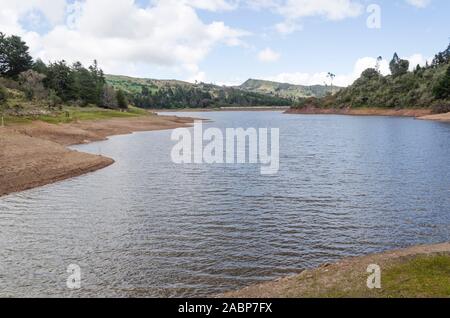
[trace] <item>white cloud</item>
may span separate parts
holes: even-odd
[[[285,35],[288,34],[298,31],[302,29],[302,26],[299,24],[293,21],[283,21],[285,22],[281,22],[275,25],[275,30],[280,33]]]
[[[406,59],[410,62],[410,71],[414,70],[417,66],[417,65],[424,66],[426,65],[427,61],[429,62],[433,59],[431,58],[426,58],[421,54],[416,53]]]
[[[258,60],[262,62],[268,63],[278,61],[281,55],[270,48],[266,48],[258,53]]]
[[[0,9],[2,13],[7,12],[11,14],[13,19],[17,18],[30,12],[34,10],[38,10],[47,18],[50,23],[55,24],[63,22],[65,13],[66,4],[65,0],[32,0],[22,1],[0,0]],[[1,20],[0,19],[0,23],[5,21]]]
[[[406,0],[407,3],[416,7],[420,8],[424,8],[428,6],[431,2],[431,0]]]
[[[302,18],[317,16],[323,17],[326,19],[336,21],[359,16],[363,13],[363,6],[358,0],[248,0],[247,4],[250,8],[257,9],[269,9],[283,17],[284,21],[275,25],[275,29],[281,33],[287,34],[301,29],[299,22]]]
[[[179,0],[195,8],[207,10],[212,11],[227,11],[236,9],[238,7],[239,1],[237,0],[232,1],[222,0]]]
[[[34,56],[39,57],[46,61],[65,59],[70,62],[79,60],[86,65],[94,59],[98,59],[102,67],[108,72],[129,74],[133,69],[137,74],[150,76],[152,74],[138,74],[143,65],[163,66],[184,71],[190,76],[200,78],[201,73],[196,67],[194,73],[189,65],[198,65],[214,47],[220,44],[234,46],[243,44],[242,38],[250,33],[232,28],[219,21],[205,24],[197,14],[196,8],[215,11],[233,9],[234,2],[219,0],[210,1],[202,0],[154,0],[150,6],[143,8],[137,6],[133,0],[93,0],[77,1],[69,5],[63,0],[48,0],[10,1],[0,0],[0,30],[21,35],[28,43]],[[42,35],[24,30],[20,23],[20,19],[33,10],[39,10],[52,24],[50,31]]]
[[[289,0],[277,8],[278,12],[288,19],[294,19],[313,16],[323,16],[330,20],[340,20],[351,17],[355,17],[359,15],[363,12],[363,6],[358,1],[348,0]]]
[[[199,72],[188,78],[186,81],[192,83],[201,82],[205,82],[206,80],[206,73],[201,71],[199,71]]]
[[[330,80],[328,77],[328,71],[322,71],[324,72],[312,73],[303,73],[299,72],[289,73],[282,73],[275,76],[264,78],[268,80],[299,85],[323,85],[325,84],[330,85]],[[361,73],[368,68],[374,68],[377,62],[376,58],[369,57],[365,57],[357,60],[351,72],[347,74],[337,74],[333,82],[333,85],[342,86],[344,87],[352,84],[356,79],[360,77]],[[390,74],[389,69],[388,61],[384,60],[380,63],[380,72],[384,75]]]
[[[278,74],[278,75],[267,77],[264,79],[279,82],[300,85],[323,85],[325,84],[330,85],[330,80],[328,77],[328,71],[322,71],[324,72],[310,73],[305,73],[297,72],[291,73],[287,72]],[[334,85],[345,87],[351,85],[354,81],[360,77],[362,72],[369,68],[375,68],[378,59],[371,57],[363,57],[356,61],[351,72],[347,74],[337,74],[333,82]],[[418,53],[404,59],[410,60],[410,70],[413,70],[418,65],[424,66],[428,60],[423,55]],[[390,60],[382,60],[379,66],[380,72],[383,75],[389,75],[390,71],[389,64]]]
[[[38,0],[20,1],[0,0],[0,31],[9,34],[17,34],[25,37],[27,33],[19,22],[20,18],[27,16],[29,22],[35,22],[38,18],[37,11],[52,25],[63,22],[65,14],[66,6],[65,0]]]

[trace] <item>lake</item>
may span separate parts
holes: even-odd
[[[277,175],[261,175],[259,165],[176,165],[171,162],[170,154],[174,144],[170,131],[148,132],[113,137],[107,141],[72,147],[80,151],[101,154],[115,159],[116,163],[108,168],[73,179],[0,198],[0,296],[125,297],[191,297],[208,296],[299,272],[303,269],[337,261],[347,256],[355,256],[418,244],[450,241],[450,124],[415,120],[410,118],[334,116],[330,115],[287,115],[280,112],[221,112],[189,113],[184,115],[211,119],[204,127],[233,128],[280,128],[280,169]],[[72,291],[67,288],[67,266],[77,264],[82,270],[82,289]]]

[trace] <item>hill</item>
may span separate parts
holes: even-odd
[[[319,98],[324,97],[330,93],[334,94],[338,92],[342,87],[318,85],[308,86],[296,85],[285,83],[281,83],[263,80],[249,79],[244,83],[237,88],[247,91],[277,96],[285,98],[299,99],[304,98],[315,97]]]
[[[144,78],[137,78],[128,76],[118,75],[106,75],[105,77],[108,84],[109,84],[117,89],[121,89],[130,94],[141,93],[143,87],[146,87],[152,91],[155,92],[160,89],[168,87],[174,87],[178,86],[188,88],[193,86],[193,84],[177,80],[160,80]]]
[[[288,97],[283,97],[252,91],[242,89],[238,87],[229,87],[203,83],[198,83],[194,84],[186,82],[174,80],[162,80],[135,78],[125,76],[109,75],[105,75],[106,82],[116,90],[122,90],[128,95],[128,100],[137,107],[146,108],[209,108],[233,106],[289,106],[293,105],[293,100]]]
[[[359,78],[350,86],[341,90],[334,95],[321,98],[310,98],[304,100],[294,107],[294,109],[347,109],[370,108],[400,109],[409,108],[427,108],[436,113],[450,112],[450,44],[446,50],[437,54],[430,65],[423,66],[417,65],[413,71],[409,71],[409,61],[400,59],[396,53],[390,63],[391,75],[383,76],[377,69],[371,68],[364,71]]]

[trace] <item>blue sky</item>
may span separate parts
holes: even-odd
[[[446,0],[384,0],[376,1],[354,0],[124,0],[26,0],[16,2],[0,0],[0,32],[20,34],[30,45],[33,56],[49,61],[64,58],[71,62],[79,60],[86,64],[96,58],[107,73],[156,78],[206,81],[221,84],[238,84],[249,78],[260,78],[300,84],[322,84],[327,81],[326,74],[330,71],[336,74],[336,85],[348,85],[366,68],[374,65],[377,56],[384,58],[381,68],[384,73],[389,73],[387,63],[395,51],[415,64],[422,64],[449,44],[450,24],[448,17],[450,2]],[[376,28],[367,26],[367,19],[375,23]],[[375,10],[367,13],[368,8]]]

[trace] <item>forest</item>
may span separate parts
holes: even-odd
[[[418,65],[412,68],[408,60],[400,59],[396,52],[390,62],[390,75],[384,76],[380,73],[379,64],[374,68],[366,69],[352,85],[339,91],[335,94],[330,94],[323,98],[310,98],[302,100],[295,108],[313,107],[318,108],[335,108],[339,109],[346,108],[374,107],[385,108],[431,108],[434,113],[450,112],[450,44],[444,51],[437,53],[431,63],[427,63],[423,66]]]

